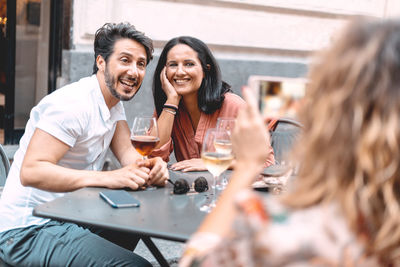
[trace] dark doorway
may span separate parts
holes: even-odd
[[[61,0],[0,0],[0,127],[0,143],[16,145],[24,132],[24,128],[29,118],[30,110],[46,95],[56,89],[56,82],[61,73],[61,62],[64,18],[63,13],[65,1]]]

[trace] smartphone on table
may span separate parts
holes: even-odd
[[[275,118],[284,117],[295,118],[301,100],[305,94],[307,79],[303,78],[295,78],[277,77],[253,75],[248,78],[248,85],[253,91],[257,99],[258,105],[263,118]]]
[[[138,207],[140,206],[140,202],[125,190],[104,190],[99,193],[100,197],[103,199],[114,208],[134,207]]]

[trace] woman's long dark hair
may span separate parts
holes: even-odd
[[[160,73],[166,64],[168,52],[177,44],[183,44],[187,45],[196,51],[204,73],[204,77],[198,92],[198,106],[200,110],[207,114],[211,114],[220,108],[223,102],[225,93],[231,91],[231,86],[221,79],[221,72],[218,63],[205,43],[196,38],[188,36],[181,36],[170,40],[165,46],[158,61],[153,78],[153,96],[157,114],[159,116],[167,99],[166,95],[162,88],[160,77]]]

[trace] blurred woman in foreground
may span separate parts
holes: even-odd
[[[294,159],[302,159],[297,178],[288,193],[278,200],[270,196],[262,200],[250,190],[252,182],[260,170],[265,156],[262,145],[267,145],[268,139],[252,96],[246,89],[244,95],[248,105],[238,117],[233,140],[237,157],[237,165],[227,188],[219,200],[216,207],[189,242],[181,262],[182,266],[273,266],[282,266],[294,264],[333,266],[400,266],[400,39],[400,20],[389,20],[371,21],[363,20],[352,24],[332,48],[321,53],[310,73],[310,83],[300,117],[305,129],[294,154]]]

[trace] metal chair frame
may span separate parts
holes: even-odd
[[[2,145],[0,143],[0,189],[3,185],[4,186],[8,173],[10,169],[10,163],[8,158]]]
[[[8,158],[2,145],[0,144],[0,188],[0,196],[1,196],[4,184],[6,180],[8,173],[10,169],[10,162]],[[11,267],[11,266],[0,259],[0,267]]]
[[[274,151],[275,156],[275,160],[277,164],[281,164],[284,159],[286,155],[290,150],[295,142],[303,127],[301,123],[292,119],[286,118],[279,118],[277,123],[273,130],[271,130],[271,145]]]

